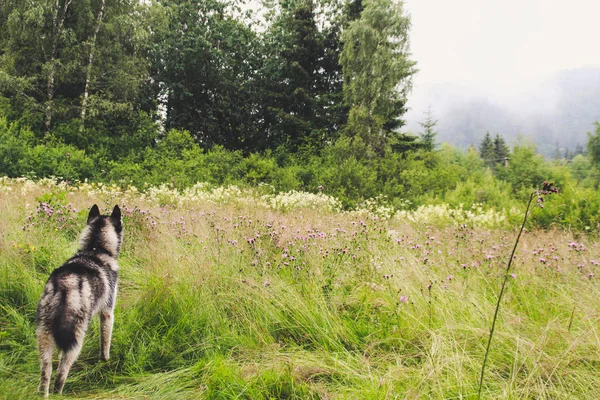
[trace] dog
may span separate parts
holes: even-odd
[[[101,215],[97,205],[93,205],[89,212],[86,225],[81,234],[78,252],[61,266],[52,272],[45,286],[37,309],[36,324],[37,343],[40,355],[41,377],[39,391],[48,397],[52,366],[52,357],[55,346],[60,350],[60,357],[54,390],[61,394],[70,369],[80,354],[86,332],[93,316],[100,313],[100,357],[103,361],[109,359],[119,267],[116,261],[121,247],[123,233],[122,220],[120,208],[116,204],[110,216]]]

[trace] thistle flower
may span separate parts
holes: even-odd
[[[541,189],[537,190],[537,198],[536,202],[539,207],[543,208],[544,196],[559,192],[558,188],[555,187],[553,182],[544,181]]]

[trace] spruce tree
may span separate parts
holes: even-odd
[[[420,132],[420,140],[423,145],[423,148],[427,151],[433,151],[436,145],[435,140],[438,133],[435,129],[437,125],[438,121],[433,119],[433,114],[430,106],[426,113],[426,119],[422,122],[418,123],[423,127],[423,132]]]
[[[484,161],[485,165],[492,168],[494,161],[495,163],[495,158],[494,143],[489,132],[487,132],[479,147],[480,156]]]
[[[504,140],[500,134],[496,134],[493,144],[494,150],[495,166],[503,166],[505,161],[510,155],[510,151]]]

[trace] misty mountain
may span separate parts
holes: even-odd
[[[577,145],[585,145],[587,141],[586,132],[593,131],[593,121],[600,121],[600,67],[585,68],[561,71],[550,79],[534,87],[508,97],[489,95],[451,84],[436,84],[425,89],[421,88],[415,99],[409,101],[410,111],[407,115],[407,128],[416,133],[422,131],[419,123],[425,119],[424,113],[430,105],[434,118],[438,120],[438,142],[447,142],[465,149],[471,145],[478,146],[485,133],[489,131],[493,135],[500,133],[510,144],[514,144],[518,136],[526,136],[532,138],[541,154],[551,157],[557,153],[564,154],[565,149],[574,150]]]

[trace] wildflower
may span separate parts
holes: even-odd
[[[557,188],[555,187],[553,182],[550,182],[544,181],[541,189],[537,191],[537,195],[538,197],[536,201],[538,206],[542,208],[543,208],[544,197],[542,196],[548,195],[559,192]]]
[[[540,256],[539,260],[541,263],[546,264],[547,262],[547,260],[545,258],[541,257]]]
[[[399,297],[399,301],[402,303],[407,303],[408,301],[408,297],[403,295]]]
[[[513,273],[512,272],[510,276],[514,279],[518,278],[517,277],[517,275]]]

